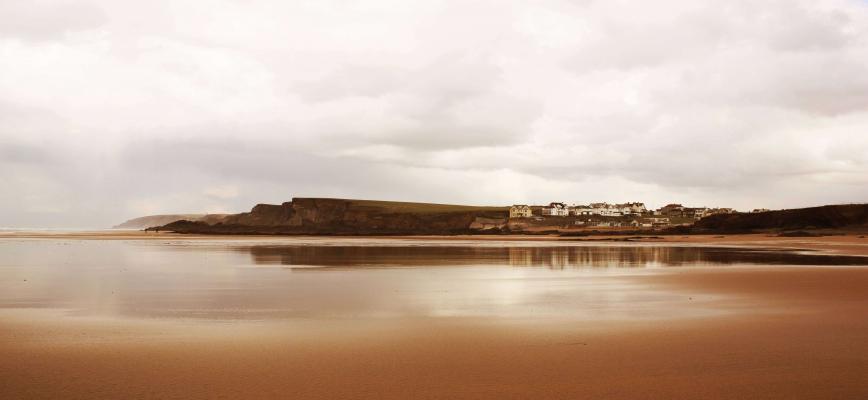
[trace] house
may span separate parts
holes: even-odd
[[[685,207],[682,211],[682,216],[686,218],[692,218],[698,220],[704,217],[706,212],[707,212],[708,208],[702,207],[697,208],[693,207]]]
[[[619,208],[618,206],[606,203],[591,203],[590,207],[592,215],[611,216],[619,216],[623,215],[623,209]]]
[[[708,208],[700,208],[702,209],[697,209],[695,213],[694,214],[694,218],[697,220],[704,218],[713,214],[714,213],[714,209]]]
[[[625,208],[629,209],[630,213],[636,215],[640,215],[646,213],[648,211],[645,206],[644,203],[638,202],[633,202],[631,203],[627,203],[623,205]]]
[[[514,205],[510,207],[509,214],[509,218],[528,218],[532,217],[532,211],[530,206],[526,205]]]
[[[552,202],[549,206],[542,209],[542,215],[547,216],[569,216],[569,210],[565,203]]]
[[[712,215],[719,214],[731,214],[736,212],[731,208],[704,208],[701,212],[696,214],[695,217],[698,220]]]
[[[579,216],[587,216],[594,215],[594,210],[588,206],[574,206],[569,209],[569,213],[572,215]]]
[[[772,211],[770,209],[762,208],[758,208],[760,209],[756,209],[752,210],[752,213],[760,213]]]
[[[670,217],[682,217],[685,207],[680,204],[669,204],[665,206],[658,209],[658,215]]]
[[[670,219],[665,217],[655,217],[653,218],[648,218],[647,220],[651,225],[653,227],[665,227],[670,225]]]
[[[607,214],[610,207],[608,203],[591,203],[590,206],[592,213],[592,215],[602,215]]]
[[[615,204],[604,203],[591,203],[589,207],[582,206],[581,210],[574,211],[574,215],[596,215],[618,217],[616,216],[637,215],[641,215],[647,212],[644,203],[639,202]]]

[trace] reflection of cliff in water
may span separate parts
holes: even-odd
[[[249,251],[255,263],[315,266],[407,266],[480,265],[542,266],[553,268],[590,267],[639,267],[743,264],[780,265],[868,265],[868,258],[855,256],[836,256],[756,249],[705,247],[610,246],[546,247],[397,246],[255,246],[237,249],[241,251]]]

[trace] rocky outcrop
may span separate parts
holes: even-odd
[[[477,217],[471,223],[469,228],[472,230],[486,231],[503,229],[507,224],[508,218],[495,218]]]
[[[496,233],[505,227],[508,216],[508,207],[481,207],[437,204],[315,198],[297,198],[279,205],[258,204],[250,212],[230,215],[217,224],[191,220],[179,221],[150,229],[189,233],[242,234],[323,234],[346,235],[434,235],[480,233]]]

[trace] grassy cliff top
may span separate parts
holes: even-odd
[[[322,198],[294,198],[292,202],[307,202],[332,201],[347,202],[351,208],[362,209],[367,209],[373,211],[401,213],[431,213],[481,211],[508,211],[510,207],[502,206],[478,206],[426,203],[372,200],[350,199]]]

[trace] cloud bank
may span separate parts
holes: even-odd
[[[143,214],[186,212],[239,212],[259,202],[282,202],[298,195],[482,204],[611,201],[644,201],[655,207],[673,201],[695,205],[774,208],[868,201],[868,2],[853,0],[730,2],[664,0],[659,2],[581,1],[165,1],[36,1],[0,3],[0,226],[102,227]]]

